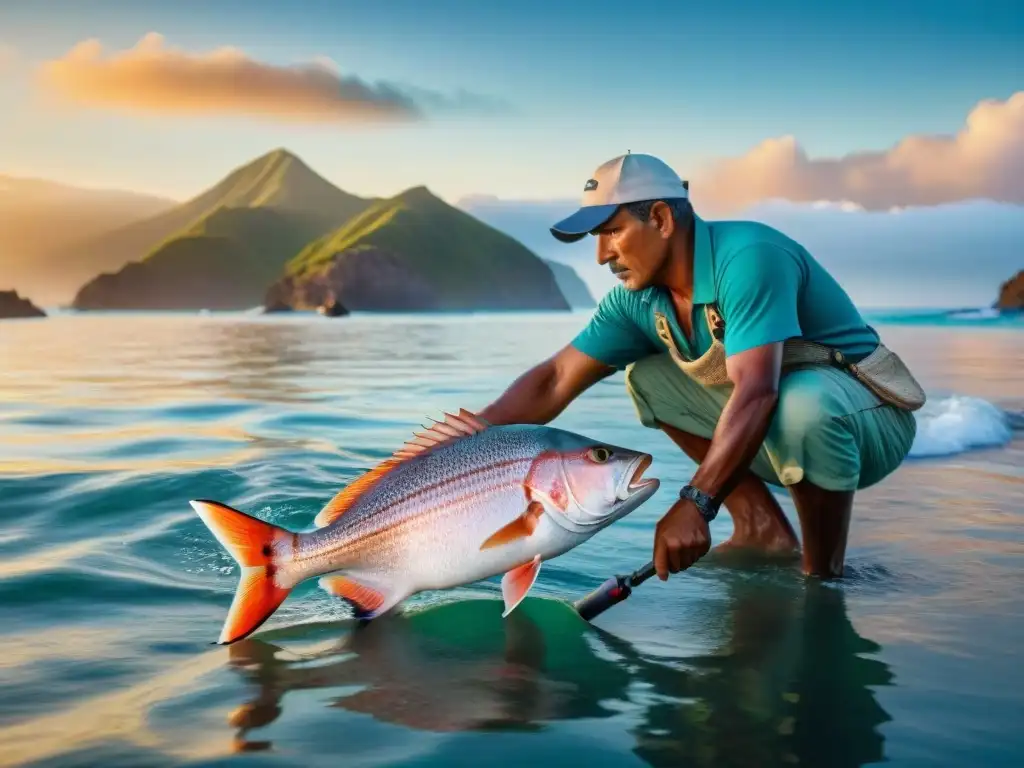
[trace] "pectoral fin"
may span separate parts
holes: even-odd
[[[481,550],[497,546],[530,536],[538,525],[544,510],[543,505],[536,501],[531,501],[523,513],[510,523],[504,526],[491,535],[480,547]]]
[[[534,584],[541,566],[541,559],[539,554],[531,560],[509,571],[503,576],[501,584],[505,606],[505,610],[502,614],[503,618],[508,616],[511,612],[525,597]]]

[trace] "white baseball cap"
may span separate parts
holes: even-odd
[[[647,154],[633,154],[627,152],[600,165],[585,184],[580,207],[577,211],[553,225],[550,230],[554,237],[563,242],[574,242],[582,238],[608,220],[622,204],[655,199],[689,198],[688,184],[662,160]]]

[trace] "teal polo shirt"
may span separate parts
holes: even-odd
[[[704,317],[704,304],[716,303],[725,323],[724,345],[727,357],[755,347],[792,338],[803,338],[836,347],[855,362],[875,350],[880,337],[864,320],[843,288],[800,244],[768,225],[751,221],[707,221],[694,216],[694,282],[692,320],[694,339],[684,336],[667,289],[656,286],[633,292],[618,284],[603,297],[588,324],[572,341],[572,345],[587,355],[620,370],[638,359],[667,350],[656,334],[655,311],[660,311],[668,320],[675,341],[685,358],[697,359],[713,342]]]

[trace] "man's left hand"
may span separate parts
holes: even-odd
[[[667,580],[669,573],[676,573],[689,567],[708,552],[710,548],[710,534],[708,525],[691,499],[679,499],[656,525],[654,552],[654,563],[658,577],[663,581]]]

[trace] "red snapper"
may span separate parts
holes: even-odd
[[[453,588],[504,573],[501,583],[505,617],[520,603],[535,582],[542,563],[571,550],[648,500],[660,486],[657,478],[642,478],[652,456],[548,426],[534,425],[491,426],[464,409],[414,436],[389,458],[341,490],[314,518],[315,531],[300,532],[283,529],[212,500],[194,500],[190,503],[215,536],[241,567],[240,581],[217,643],[228,644],[248,636],[268,619],[298,583],[317,576],[323,589],[352,603],[359,618],[375,618],[417,592]]]

